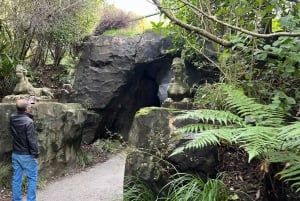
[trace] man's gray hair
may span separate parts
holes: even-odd
[[[18,101],[17,99],[16,106],[17,110],[20,111],[25,111],[26,109],[29,105],[29,104],[28,100],[24,99],[19,99]]]

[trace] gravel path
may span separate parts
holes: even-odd
[[[125,165],[125,159],[126,157],[124,153],[120,153],[112,156],[107,161],[103,163],[99,163],[92,167],[84,171],[77,174],[68,176],[47,185],[45,189],[37,191],[37,200],[40,201],[113,201],[122,200],[123,182],[124,173]]]

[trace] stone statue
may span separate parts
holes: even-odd
[[[12,93],[17,95],[20,94],[26,94],[33,95],[37,97],[49,98],[53,98],[53,94],[51,92],[49,88],[44,88],[46,87],[41,88],[37,88],[33,87],[31,83],[28,80],[26,76],[27,74],[27,70],[21,65],[17,65],[16,68],[16,75],[18,80],[16,85]]]
[[[46,100],[53,99],[53,93],[51,93],[50,89],[45,87],[41,88],[37,88],[33,87],[31,83],[28,80],[26,76],[27,74],[27,70],[20,64],[16,66],[16,71],[17,83],[13,91],[13,95],[5,96],[2,101],[3,102],[12,102],[20,98],[27,98],[30,96],[35,96],[38,101],[42,100]]]
[[[184,62],[181,58],[176,57],[175,59],[174,57],[172,64],[173,76],[167,89],[168,97],[165,102],[190,102],[189,95],[190,97],[190,89],[187,83],[186,68]]]

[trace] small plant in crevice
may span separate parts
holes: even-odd
[[[12,168],[10,164],[0,163],[0,188],[3,187],[9,187],[6,185],[10,185],[11,182]]]
[[[123,139],[121,135],[118,133],[113,132],[107,129],[106,130],[106,135],[109,136],[105,139],[99,139],[95,142],[92,144],[101,151],[104,152],[110,153],[114,153],[118,151],[124,144],[122,140]]]
[[[80,151],[77,156],[76,161],[77,167],[82,168],[84,168],[92,164],[94,158],[92,154],[88,152]]]

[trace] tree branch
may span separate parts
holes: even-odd
[[[190,25],[175,17],[174,14],[167,9],[161,6],[160,2],[159,1],[161,0],[152,0],[152,1],[162,13],[166,15],[173,23],[189,31],[197,33],[206,38],[218,44],[228,48],[232,47],[234,45],[233,43],[229,41],[216,36],[209,32],[204,29],[202,29],[198,27]],[[296,37],[300,36],[300,33],[286,32],[279,32],[268,34],[261,34],[254,32],[229,24],[218,19],[204,12],[192,4],[184,0],[178,0],[187,6],[188,6],[195,11],[193,12],[199,16],[200,14],[215,22],[219,23],[230,28],[255,37],[260,38],[271,38],[281,36],[289,36]],[[300,0],[289,0],[292,1],[296,1],[296,2],[300,1]]]
[[[262,34],[254,32],[244,29],[240,27],[234,26],[225,22],[222,21],[213,16],[210,15],[201,10],[194,5],[184,0],[178,0],[189,7],[193,10],[195,14],[199,16],[199,17],[203,15],[204,16],[213,21],[218,23],[235,30],[258,38],[271,38],[281,36],[290,36],[295,37],[300,36],[300,33],[286,32],[279,32],[268,34]]]
[[[163,8],[159,2],[159,0],[152,0],[153,3],[157,6],[159,10],[167,16],[173,23],[178,25],[183,28],[189,31],[195,32],[210,40],[215,42],[225,47],[231,47],[234,45],[231,42],[218,37],[205,30],[198,27],[187,24],[177,18],[170,12],[167,9]]]

